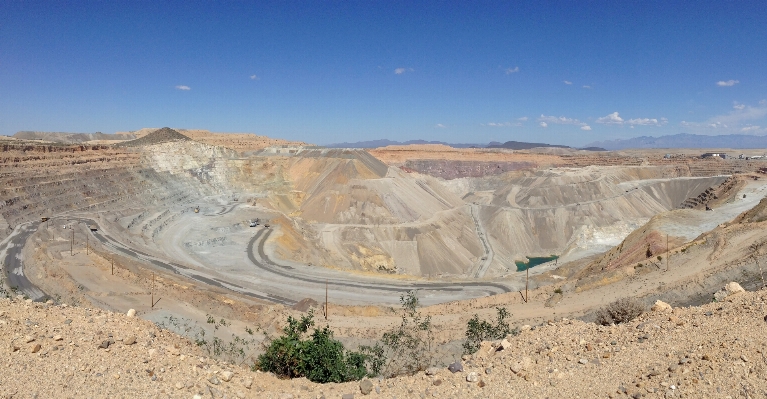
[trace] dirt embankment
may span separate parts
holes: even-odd
[[[204,348],[143,320],[105,311],[28,302],[21,299],[0,299],[1,359],[7,371],[0,385],[0,395],[5,398],[26,397],[69,398],[81,397],[104,398],[127,396],[170,398],[228,398],[455,397],[641,397],[652,398],[687,397],[761,397],[767,394],[767,346],[762,337],[767,324],[767,291],[760,292],[735,294],[721,302],[693,308],[676,308],[650,312],[626,324],[605,327],[574,320],[550,321],[538,326],[523,326],[521,333],[502,342],[484,342],[478,352],[461,360],[462,371],[453,373],[442,365],[411,376],[338,384],[317,384],[304,379],[284,380],[231,363],[209,358]]]

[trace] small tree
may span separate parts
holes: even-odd
[[[518,329],[512,330],[506,318],[510,316],[506,308],[496,308],[497,314],[495,325],[488,321],[480,320],[477,314],[467,322],[466,336],[466,340],[463,345],[464,354],[472,354],[479,350],[482,341],[497,339],[502,339],[509,335],[518,335]]]
[[[431,365],[433,358],[432,350],[433,334],[430,316],[423,317],[417,310],[418,304],[418,299],[414,290],[400,296],[402,307],[402,317],[400,325],[385,333],[382,338],[381,357],[386,365],[382,367],[385,374],[389,376],[404,374],[413,374],[418,371],[424,370]]]

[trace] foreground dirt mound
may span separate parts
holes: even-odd
[[[20,299],[0,301],[1,361],[7,369],[0,385],[0,397],[65,397],[254,398],[332,398],[363,397],[366,391],[371,398],[452,397],[460,398],[557,397],[746,397],[763,397],[767,391],[767,346],[763,333],[767,327],[767,290],[732,294],[721,301],[700,307],[682,308],[659,307],[629,323],[616,326],[600,326],[575,320],[552,321],[536,327],[523,326],[521,333],[502,342],[484,342],[478,352],[463,359],[461,372],[452,373],[445,367],[436,367],[413,376],[338,384],[316,384],[303,379],[281,380],[272,375],[206,358],[201,348],[146,321],[104,311],[27,302]]]
[[[124,146],[133,147],[149,145],[170,142],[191,140],[190,138],[168,127],[164,127],[137,139],[118,144],[118,146]]]

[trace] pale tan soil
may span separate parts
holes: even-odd
[[[535,163],[540,166],[557,164],[562,163],[560,156],[507,150],[489,149],[454,148],[443,145],[409,145],[405,146],[389,146],[368,150],[373,156],[388,164],[401,164],[408,160],[421,159],[464,161],[522,162],[526,161]]]
[[[723,302],[690,308],[675,308],[672,313],[651,312],[627,324],[609,327],[568,320],[546,323],[532,330],[525,327],[520,335],[508,337],[508,348],[499,352],[488,342],[474,355],[464,359],[464,371],[453,374],[440,367],[430,377],[425,374],[373,381],[373,389],[369,396],[375,398],[447,397],[451,398],[574,397],[689,397],[693,398],[762,397],[767,393],[767,349],[763,332],[767,326],[767,291],[732,295]],[[104,311],[3,299],[0,303],[0,364],[5,365],[6,371],[0,379],[0,396],[5,397],[95,398],[118,397],[190,398],[197,393],[201,397],[306,398],[339,398],[346,393],[362,398],[358,382],[339,384],[315,384],[304,379],[280,380],[273,376],[207,358],[205,353],[192,343],[142,320]],[[111,338],[114,342],[107,350],[97,348],[102,342]],[[224,381],[224,371],[231,371],[234,377],[228,382]],[[470,373],[476,373],[477,382],[466,382]],[[129,337],[135,337],[136,344],[125,345]]]
[[[257,135],[252,133],[223,133],[211,132],[207,130],[195,129],[174,129],[182,134],[196,141],[210,145],[220,146],[242,152],[260,150],[270,146],[300,146],[307,144],[302,142],[271,138],[266,136]],[[158,129],[156,128],[144,128],[133,132],[116,132],[134,134],[138,139]]]

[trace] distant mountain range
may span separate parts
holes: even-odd
[[[534,148],[545,147],[566,148],[570,148],[572,147],[561,145],[554,145],[542,143],[535,143],[512,141],[508,141],[504,143],[494,142],[489,143],[485,148],[502,148],[516,150],[522,150]]]
[[[742,135],[738,134],[711,136],[682,133],[680,134],[656,137],[648,136],[637,137],[630,139],[622,139],[594,142],[587,145],[604,148],[608,150],[620,150],[634,148],[728,148],[736,149],[757,148],[767,148],[767,136]]]
[[[455,144],[439,141],[413,140],[402,142],[385,139],[376,140],[355,142],[347,142],[330,144],[323,146],[329,148],[376,148],[394,145],[428,144],[438,144],[445,145],[456,148],[484,148],[485,144]]]
[[[504,143],[496,142],[491,142],[487,144],[450,143],[439,141],[413,140],[402,142],[382,139],[378,140],[329,144],[324,147],[331,148],[376,148],[394,145],[429,144],[437,144],[449,146],[455,148],[500,148],[516,150],[522,150],[543,147],[572,148],[564,145],[554,145],[542,143],[533,143],[513,141],[508,141]],[[583,150],[598,151],[604,151],[604,149],[595,147],[590,147]]]

